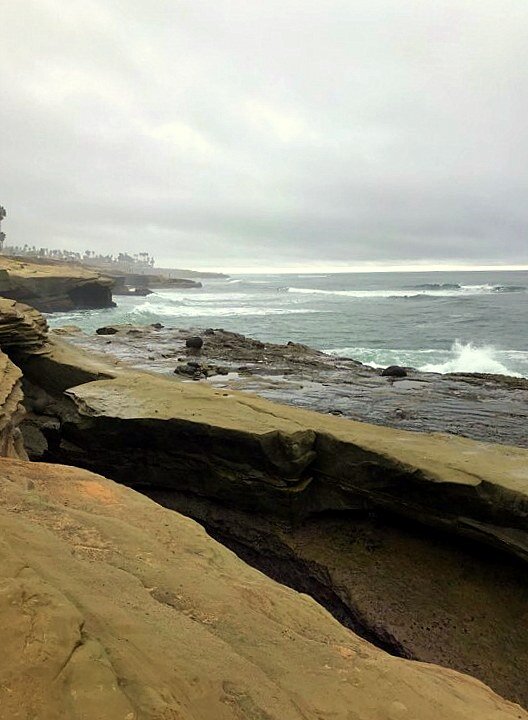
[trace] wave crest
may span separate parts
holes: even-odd
[[[486,373],[504,375],[515,377],[526,377],[528,373],[528,352],[511,350],[499,350],[490,346],[479,346],[472,343],[463,343],[457,340],[453,344],[450,350],[444,350],[425,348],[412,350],[357,347],[337,348],[326,351],[331,354],[348,357],[358,360],[371,367],[382,368],[393,364],[414,367],[423,372],[430,372],[443,374],[452,373]],[[524,374],[512,369],[511,365],[519,369],[523,369]]]
[[[491,293],[503,293],[526,292],[527,288],[523,286],[479,285],[460,285],[447,283],[445,284],[431,284],[419,285],[406,289],[360,290],[326,290],[322,289],[289,287],[285,290],[290,293],[306,295],[315,295],[338,296],[356,298],[401,298],[414,299],[422,297],[462,297],[482,295],[487,295]]]
[[[472,372],[497,374],[518,377],[523,377],[519,373],[509,370],[497,357],[498,351],[494,348],[490,346],[477,347],[471,343],[464,344],[456,340],[451,349],[452,357],[442,363],[432,363],[426,364],[418,369],[425,372],[449,373]]]

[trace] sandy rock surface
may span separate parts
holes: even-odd
[[[212,539],[195,522],[162,508],[131,490],[78,469],[0,459],[0,607],[2,614],[2,652],[0,656],[0,717],[4,720],[82,720],[401,720],[524,720],[528,715],[474,679],[435,666],[393,658],[356,637],[310,599],[281,586],[252,569]]]
[[[113,305],[111,289],[114,281],[95,270],[90,270],[74,264],[34,262],[2,256],[0,260],[0,293],[3,297],[29,303],[33,307],[42,312],[66,311],[77,308],[98,308],[109,307]]]
[[[383,377],[380,370],[363,365],[352,358],[331,356],[299,343],[276,344],[266,343],[225,330],[197,328],[185,329],[148,326],[115,325],[112,338],[98,336],[94,333],[67,332],[72,343],[125,361],[142,370],[153,370],[171,376],[175,371],[180,379],[208,381],[216,387],[255,393],[273,401],[380,425],[423,432],[445,432],[484,441],[528,447],[528,379],[482,374],[458,374],[444,375],[421,372],[408,367],[405,378]],[[186,339],[196,334],[204,340],[203,346],[198,352],[185,347]]]

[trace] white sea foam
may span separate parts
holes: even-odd
[[[436,363],[429,363],[422,366],[419,369],[426,372],[449,373],[460,372],[475,372],[508,375],[516,377],[522,377],[522,375],[509,369],[505,364],[498,359],[499,355],[497,350],[492,347],[477,347],[471,343],[465,344],[456,341],[452,347],[451,351],[452,357],[444,362]]]
[[[153,303],[146,302],[132,309],[130,314],[142,316],[150,315],[162,317],[203,317],[207,316],[214,317],[256,316],[275,315],[307,314],[316,312],[315,310],[303,309],[277,308],[242,306],[230,306],[208,305],[204,304],[196,305],[184,305]]]
[[[355,347],[332,348],[326,351],[330,354],[356,359],[371,367],[382,368],[392,364],[414,367],[424,372],[446,373],[467,372],[500,374],[516,377],[524,377],[528,375],[528,352],[509,350],[498,350],[490,346],[478,346],[472,343],[463,343],[456,341],[449,350],[427,349],[406,350],[402,349]],[[527,371],[523,374],[511,369],[511,365],[522,368],[526,367]]]
[[[526,288],[514,287],[509,288],[501,286],[485,284],[486,285],[463,285],[456,288],[451,288],[425,289],[421,288],[370,290],[329,290],[309,288],[300,288],[288,287],[287,291],[294,294],[339,296],[357,298],[388,298],[443,297],[454,297],[482,295],[500,292],[526,292]]]

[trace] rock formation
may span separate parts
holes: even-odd
[[[113,306],[112,295],[112,279],[104,276],[98,272],[74,265],[28,262],[4,257],[0,257],[0,296],[27,303],[43,312],[66,311],[77,308],[101,308]]]
[[[21,432],[19,426],[25,413],[22,403],[23,397],[21,382],[22,373],[9,359],[4,353],[0,351],[0,455],[7,457],[16,457],[27,459]]]
[[[19,322],[0,330],[11,358],[23,369],[27,419],[21,424],[32,456],[95,470],[154,497],[160,503],[202,521],[211,533],[265,573],[321,601],[342,624],[396,656],[437,663],[475,676],[509,699],[528,705],[528,629],[525,621],[527,589],[525,565],[528,554],[528,450],[482,443],[455,437],[397,431],[278,405],[257,397],[131,370],[120,363],[79,351],[58,339],[47,339],[37,312],[7,305]],[[400,675],[403,693],[391,704],[365,706],[351,695],[354,683],[343,683],[344,697],[321,680],[314,667],[333,663],[301,644],[292,655],[275,654],[276,637],[260,626],[254,637],[261,650],[243,656],[265,672],[272,687],[256,681],[236,694],[218,695],[208,653],[227,668],[249,647],[239,625],[220,639],[232,649],[225,657],[190,633],[186,645],[199,645],[203,652],[181,656],[180,625],[156,626],[160,611],[148,598],[154,588],[163,588],[161,604],[179,612],[196,557],[230,557],[235,564],[232,569],[222,561],[226,586],[250,570],[214,543],[173,559],[170,584],[160,566],[170,545],[164,533],[165,517],[195,526],[112,483],[72,470],[18,464],[9,477],[11,491],[31,466],[27,503],[21,496],[15,502],[22,523],[37,520],[74,547],[63,551],[75,560],[79,551],[113,564],[109,575],[98,579],[87,569],[63,564],[72,579],[87,578],[73,595],[61,567],[45,569],[47,581],[55,572],[56,586],[100,634],[75,630],[66,643],[76,660],[63,663],[68,672],[86,657],[107,658],[94,666],[113,682],[119,677],[114,696],[121,703],[121,690],[138,718],[165,717],[155,704],[149,707],[142,682],[153,688],[151,698],[177,697],[181,717],[276,718],[325,716],[390,719],[398,717],[458,717],[454,705],[409,705],[403,697],[411,685]],[[212,613],[218,580],[213,570],[201,564],[203,598],[185,606],[191,619]],[[114,496],[110,505],[120,514],[99,521],[99,506],[80,505],[84,486],[94,482],[96,496]],[[254,633],[253,623],[277,624],[277,599],[262,609],[267,618],[245,614],[235,595],[231,608]],[[295,603],[286,614],[295,620],[290,641],[319,623]],[[190,676],[197,677],[196,692],[211,691],[212,715],[206,700],[201,716],[185,683]],[[148,588],[147,603],[114,580],[115,564],[129,574],[138,593]],[[16,402],[4,402],[4,407],[20,407],[20,372],[5,358]],[[43,491],[51,493],[57,476],[66,508],[57,507],[55,496],[32,493],[41,471]],[[15,455],[18,414],[10,412],[11,423],[4,454]],[[154,633],[147,653],[135,636],[128,652],[115,635],[145,636]],[[133,618],[113,614],[116,593],[128,598]],[[82,664],[74,691],[82,696],[98,679],[89,673],[84,686]],[[283,698],[279,667],[298,677]],[[379,654],[390,667],[407,667],[407,663]],[[170,675],[170,667],[190,667],[188,676]],[[104,543],[94,542],[95,534],[108,521]],[[134,575],[137,564],[144,562],[153,574]],[[283,705],[262,704],[272,690]],[[290,697],[303,697],[307,705],[289,707]],[[153,668],[153,677],[138,679],[144,666]],[[458,699],[464,694],[457,683],[448,690]],[[306,676],[320,689],[303,691]],[[75,718],[74,710],[61,707],[64,716]],[[50,555],[61,559],[62,551],[53,546]],[[126,545],[140,527],[137,544]],[[151,662],[155,641],[160,660]],[[486,717],[475,704],[471,715]],[[185,568],[184,576],[174,575],[174,567]],[[60,704],[65,698],[60,690],[53,701]],[[165,716],[179,716],[170,704]],[[43,568],[41,559],[26,564]],[[32,346],[27,328],[35,330]],[[376,682],[367,694],[376,696]],[[175,682],[185,700],[173,690]],[[270,667],[263,657],[271,652]]]
[[[46,353],[29,357],[23,365],[28,386],[44,388],[50,405],[44,412],[42,432],[49,446],[42,457],[96,471],[151,495],[162,503],[202,521],[217,537],[269,574],[316,597],[351,628],[398,655],[440,663],[475,675],[506,696],[528,704],[528,684],[523,673],[528,660],[528,629],[523,619],[527,589],[523,564],[528,558],[528,450],[482,443],[451,436],[403,432],[277,405],[259,398],[135,371],[78,351],[57,339],[50,342]],[[56,414],[57,425],[49,429],[49,414]],[[29,405],[34,422],[39,423],[38,413]]]
[[[23,405],[22,372],[3,351],[7,352],[18,358],[23,358],[35,353],[42,352],[47,341],[47,324],[40,314],[32,308],[17,302],[0,298],[0,359],[0,456],[27,458],[20,428],[21,423],[25,415],[25,410]]]
[[[241,562],[235,555],[211,539],[197,523],[164,509],[133,491],[98,476],[73,468],[0,459],[0,611],[2,615],[0,667],[0,717],[24,720],[159,720],[396,720],[402,718],[436,720],[525,720],[528,716],[520,707],[503,700],[475,679],[439,667],[390,657],[344,628],[311,599],[279,585]]]
[[[20,353],[31,354],[42,351],[46,344],[48,328],[45,320],[40,313],[30,306],[11,300],[0,298],[0,348],[15,350]]]
[[[366,366],[350,358],[329,355],[298,343],[277,344],[260,341],[221,329],[136,327],[132,336],[130,325],[115,325],[116,336],[111,344],[91,333],[76,332],[71,339],[76,345],[92,352],[107,353],[139,368],[169,374],[183,370],[187,360],[195,360],[185,348],[186,337],[197,335],[204,339],[199,358],[203,376],[218,388],[255,393],[276,402],[338,415],[373,424],[423,432],[443,432],[489,442],[528,447],[528,379],[475,373],[443,375],[408,369],[406,378],[383,377],[380,370]],[[227,368],[230,377],[214,377],[215,368]]]

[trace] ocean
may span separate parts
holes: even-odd
[[[222,328],[270,342],[300,342],[330,353],[347,356],[376,367],[398,364],[434,372],[486,372],[528,377],[528,272],[513,272],[357,273],[343,274],[239,275],[220,280],[204,280],[202,290],[159,290],[146,297],[116,297],[118,308],[60,313],[47,316],[51,327],[74,324],[89,332],[103,325],[122,323],[145,324],[157,322],[173,327]]]

